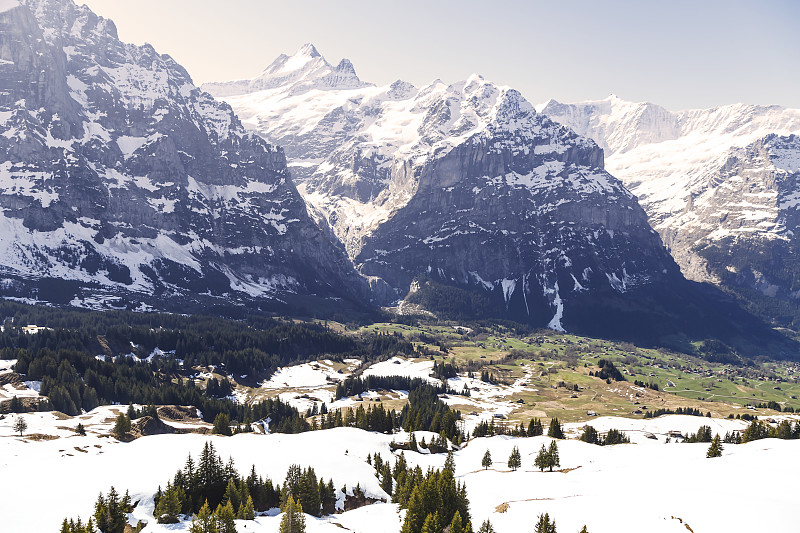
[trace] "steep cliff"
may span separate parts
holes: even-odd
[[[246,132],[230,107],[194,86],[188,73],[169,56],[158,54],[152,47],[127,45],[119,40],[113,23],[68,0],[24,0],[21,5],[0,13],[0,257],[4,294],[89,305],[145,305],[175,308],[199,304],[279,304],[292,296],[313,295],[366,301],[366,285],[343,254],[308,215],[306,207],[289,176],[283,151]]]

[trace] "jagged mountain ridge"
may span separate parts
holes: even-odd
[[[369,86],[359,79],[350,60],[342,59],[335,68],[321,56],[313,44],[306,43],[293,56],[281,55],[258,76],[252,79],[204,84],[203,89],[219,97],[245,94],[292,85],[295,92],[314,89],[335,88],[355,88]]]
[[[776,309],[773,305],[799,307],[797,282],[787,273],[794,270],[792,256],[796,254],[797,217],[795,203],[787,200],[800,195],[795,175],[800,171],[797,136],[800,132],[800,110],[779,107],[737,104],[705,110],[691,110],[673,113],[651,103],[630,103],[611,97],[603,101],[565,104],[550,101],[542,109],[543,113],[595,139],[611,151],[606,164],[638,196],[650,219],[688,278],[716,283],[741,295],[746,301],[774,299],[761,313],[783,324],[798,323],[797,318],[785,317],[786,309]],[[770,262],[758,259],[764,255],[771,257]]]
[[[385,292],[384,301],[406,297],[406,302],[465,306],[464,315],[504,316],[538,325],[630,337],[634,328],[650,339],[692,328],[701,307],[689,301],[699,298],[686,283],[634,197],[618,180],[604,170],[602,148],[538,113],[516,90],[498,86],[475,74],[465,81],[449,85],[437,80],[421,89],[400,80],[384,87],[327,87],[298,91],[294,84],[225,97],[247,125],[270,141],[287,146],[287,156],[306,199],[339,237],[357,267]],[[676,304],[689,310],[683,318],[674,310]]]
[[[134,46],[119,41],[114,23],[69,0],[24,0],[0,13],[0,130],[0,204],[3,208],[0,264],[4,272],[3,292],[7,294],[49,300],[59,299],[41,284],[42,280],[68,281],[61,298],[78,304],[102,301],[104,295],[120,295],[161,308],[206,299],[237,303],[262,299],[279,302],[288,296],[310,294],[365,299],[366,286],[342,253],[313,222],[287,171],[282,150],[245,131],[230,107],[195,87],[188,73],[169,56],[158,54],[150,45]]]

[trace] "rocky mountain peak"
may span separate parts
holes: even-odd
[[[321,55],[313,44],[306,43],[293,55],[280,54],[259,76],[251,79],[226,82],[212,82],[203,84],[201,88],[218,97],[228,97],[281,88],[295,94],[306,92],[315,89],[333,89],[365,87],[369,85],[359,79],[351,62],[347,59],[342,59],[335,68]]]
[[[318,51],[316,47],[311,43],[304,43],[298,50],[293,57],[307,57],[312,58],[321,57],[321,55]]]
[[[280,149],[245,131],[230,107],[196,88],[185,70],[170,57],[158,54],[151,45],[136,46],[118,41],[113,24],[69,0],[24,0],[23,7],[0,12],[0,49],[5,60],[0,66],[0,85],[10,90],[0,101],[0,229],[15,239],[0,240],[0,266],[6,279],[4,294],[63,302],[122,305],[193,305],[203,301],[223,305],[278,305],[287,293],[364,298],[366,289],[343,254],[312,221],[286,169],[285,155]],[[356,293],[333,286],[345,287],[354,282]],[[51,280],[50,290],[43,291],[43,280]]]

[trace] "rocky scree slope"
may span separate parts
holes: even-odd
[[[3,295],[88,305],[117,305],[191,308],[191,304],[260,302],[268,306],[307,295],[365,300],[367,287],[342,252],[313,221],[289,176],[283,151],[245,130],[230,107],[194,86],[188,73],[169,56],[158,54],[150,45],[136,46],[119,41],[114,23],[69,0],[23,0],[19,6],[12,1],[0,15],[0,260]]]

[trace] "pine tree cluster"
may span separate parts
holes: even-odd
[[[600,435],[593,426],[587,425],[579,439],[584,442],[599,445],[612,445],[626,443],[630,443],[630,438],[625,433],[613,428],[608,431],[605,437]]]
[[[483,420],[477,424],[472,433],[472,437],[484,437],[498,435],[506,435],[520,437],[530,437],[543,435],[543,426],[539,418],[530,419],[527,429],[521,421],[518,426],[496,425],[493,417],[489,422]]]
[[[328,429],[338,427],[354,427],[368,431],[373,431],[388,434],[392,433],[399,428],[400,420],[395,410],[386,410],[380,403],[376,405],[369,405],[366,409],[361,404],[355,409],[350,408],[337,410],[331,413],[323,413],[319,418],[319,424],[315,418],[312,422],[312,429]]]
[[[454,470],[455,466],[453,456],[449,453],[443,470],[429,469],[425,474],[420,467],[409,468],[402,451],[396,459],[393,468],[377,454],[370,459],[376,471],[376,476],[380,479],[383,490],[392,496],[392,501],[408,510],[400,533],[436,533],[449,526],[451,533],[472,533],[469,511],[469,504],[465,485],[455,480]]]
[[[698,408],[687,407],[685,408],[679,407],[674,410],[667,408],[660,408],[652,411],[646,410],[644,414],[645,419],[655,418],[664,415],[674,414],[696,416],[700,416],[711,417],[710,412],[702,413]]]
[[[784,420],[778,423],[775,428],[760,420],[753,420],[745,430],[741,437],[741,443],[744,443],[765,438],[794,439],[800,438],[800,420],[793,425],[790,421]]]
[[[124,533],[127,522],[127,514],[134,510],[127,490],[124,496],[120,497],[113,485],[106,496],[99,494],[95,507],[94,515],[86,524],[82,524],[81,520],[65,519],[62,523],[61,533],[94,533],[98,531],[102,533]]]

